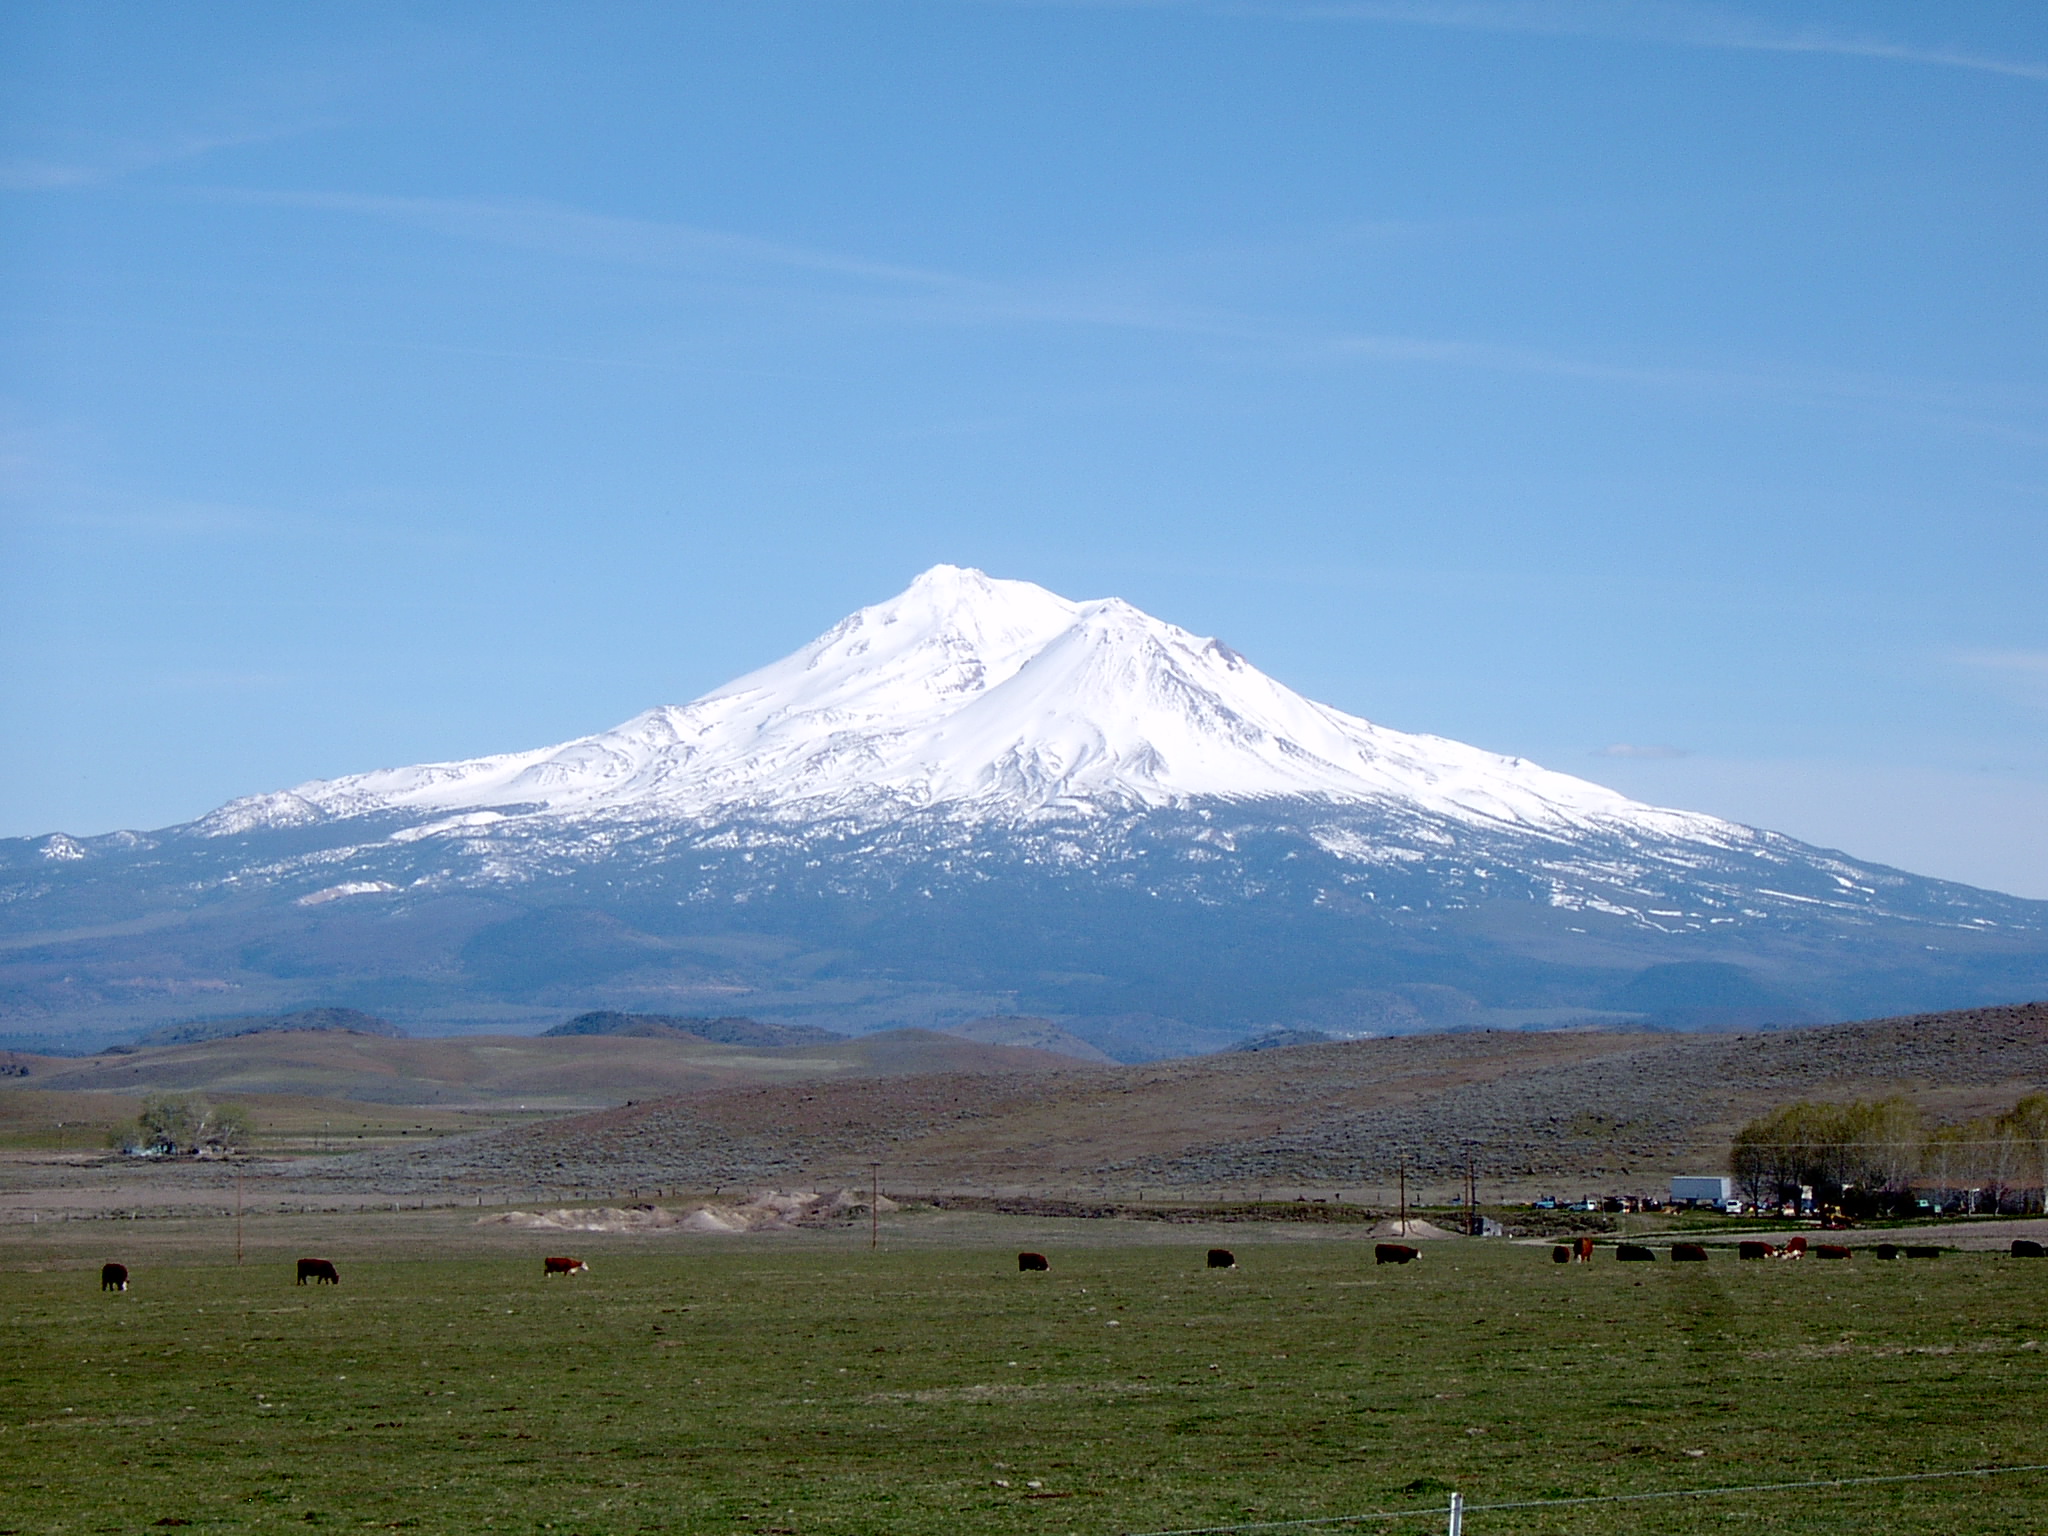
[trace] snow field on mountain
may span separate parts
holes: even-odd
[[[1118,598],[1075,603],[1037,586],[942,564],[891,601],[858,611],[795,653],[685,705],[655,708],[614,729],[555,747],[347,776],[227,805],[202,825],[221,834],[382,812],[454,813],[456,818],[398,832],[400,838],[487,827],[497,817],[656,822],[840,816],[870,825],[924,810],[971,822],[1016,822],[1050,811],[1133,810],[1211,800],[1296,800],[1385,805],[1474,825],[1563,832],[1581,828],[1731,846],[1750,834],[1713,818],[1641,805],[1604,787],[1441,738],[1397,732],[1300,697],[1225,646],[1150,617]]]

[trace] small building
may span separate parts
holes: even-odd
[[[1673,1205],[1690,1206],[1707,1205],[1723,1209],[1735,1201],[1734,1179],[1726,1176],[1674,1176],[1670,1184],[1670,1198]]]

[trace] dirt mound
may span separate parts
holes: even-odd
[[[566,1208],[538,1212],[508,1211],[479,1218],[477,1225],[499,1225],[537,1231],[601,1233],[648,1233],[666,1231],[697,1233],[738,1233],[788,1229],[798,1226],[828,1223],[869,1212],[871,1200],[847,1188],[829,1196],[809,1191],[780,1191],[763,1189],[740,1203],[703,1203],[680,1213],[650,1205],[628,1207]],[[872,1203],[883,1214],[901,1208],[885,1196]]]

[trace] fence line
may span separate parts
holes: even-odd
[[[1593,1495],[1499,1502],[1487,1504],[1462,1504],[1463,1514],[1499,1511],[1673,1499],[1926,1481],[2016,1473],[2048,1471],[2048,1463],[1973,1468],[1912,1474],[1878,1475],[1692,1489],[1676,1489],[1627,1494]],[[1228,1533],[1288,1530],[1440,1515],[1446,1512],[1440,1505],[1427,1508],[1133,1533],[1125,1536],[1224,1536]]]

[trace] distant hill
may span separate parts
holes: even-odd
[[[1021,1047],[1071,1057],[1077,1060],[1103,1064],[1115,1063],[1115,1057],[1049,1020],[1037,1017],[994,1015],[945,1026],[941,1032],[961,1038],[986,1044]]]
[[[524,1105],[530,1108],[576,1109],[735,1086],[807,1082],[845,1076],[951,1072],[1034,1073],[1075,1067],[1072,1059],[1041,1051],[975,1043],[924,1030],[882,1031],[855,1039],[836,1036],[796,1045],[760,1047],[726,1045],[680,1032],[559,1036],[491,1036],[409,1039],[334,1029],[247,1033],[145,1048],[125,1048],[88,1059],[15,1056],[29,1073],[5,1083],[29,1089],[94,1093],[166,1090],[299,1095],[393,1105]]]
[[[337,1031],[402,1039],[405,1032],[387,1020],[347,1007],[321,1007],[274,1015],[253,1015],[189,1021],[154,1030],[139,1037],[135,1043],[140,1046],[170,1045],[275,1032],[283,1033]]]
[[[1253,1052],[1289,1048],[1297,1046],[1332,1043],[1334,1037],[1323,1031],[1305,1028],[1284,1028],[1273,1030],[1241,1041],[1228,1048],[1234,1052]]]
[[[702,1016],[631,1013],[599,1010],[581,1014],[544,1032],[544,1037],[592,1036],[664,1037],[684,1036],[729,1045],[772,1048],[844,1041],[848,1037],[816,1026],[770,1023],[739,1016],[706,1017]]]
[[[1732,1132],[1746,1119],[1795,1099],[1908,1093],[1937,1117],[1966,1116],[2004,1108],[2048,1082],[2048,1002],[1746,1034],[1475,1031],[1304,1045],[1146,1064],[1048,1073],[958,1072],[723,1089],[512,1130],[359,1165],[359,1177],[387,1188],[419,1190],[486,1175],[556,1184],[709,1185],[756,1180],[810,1188],[845,1181],[880,1157],[884,1187],[902,1190],[1185,1191],[1240,1198],[1261,1190],[1349,1190],[1351,1199],[1389,1198],[1404,1167],[1411,1192],[1450,1194],[1470,1158],[1489,1197],[1660,1189],[1671,1174],[1721,1172]]]

